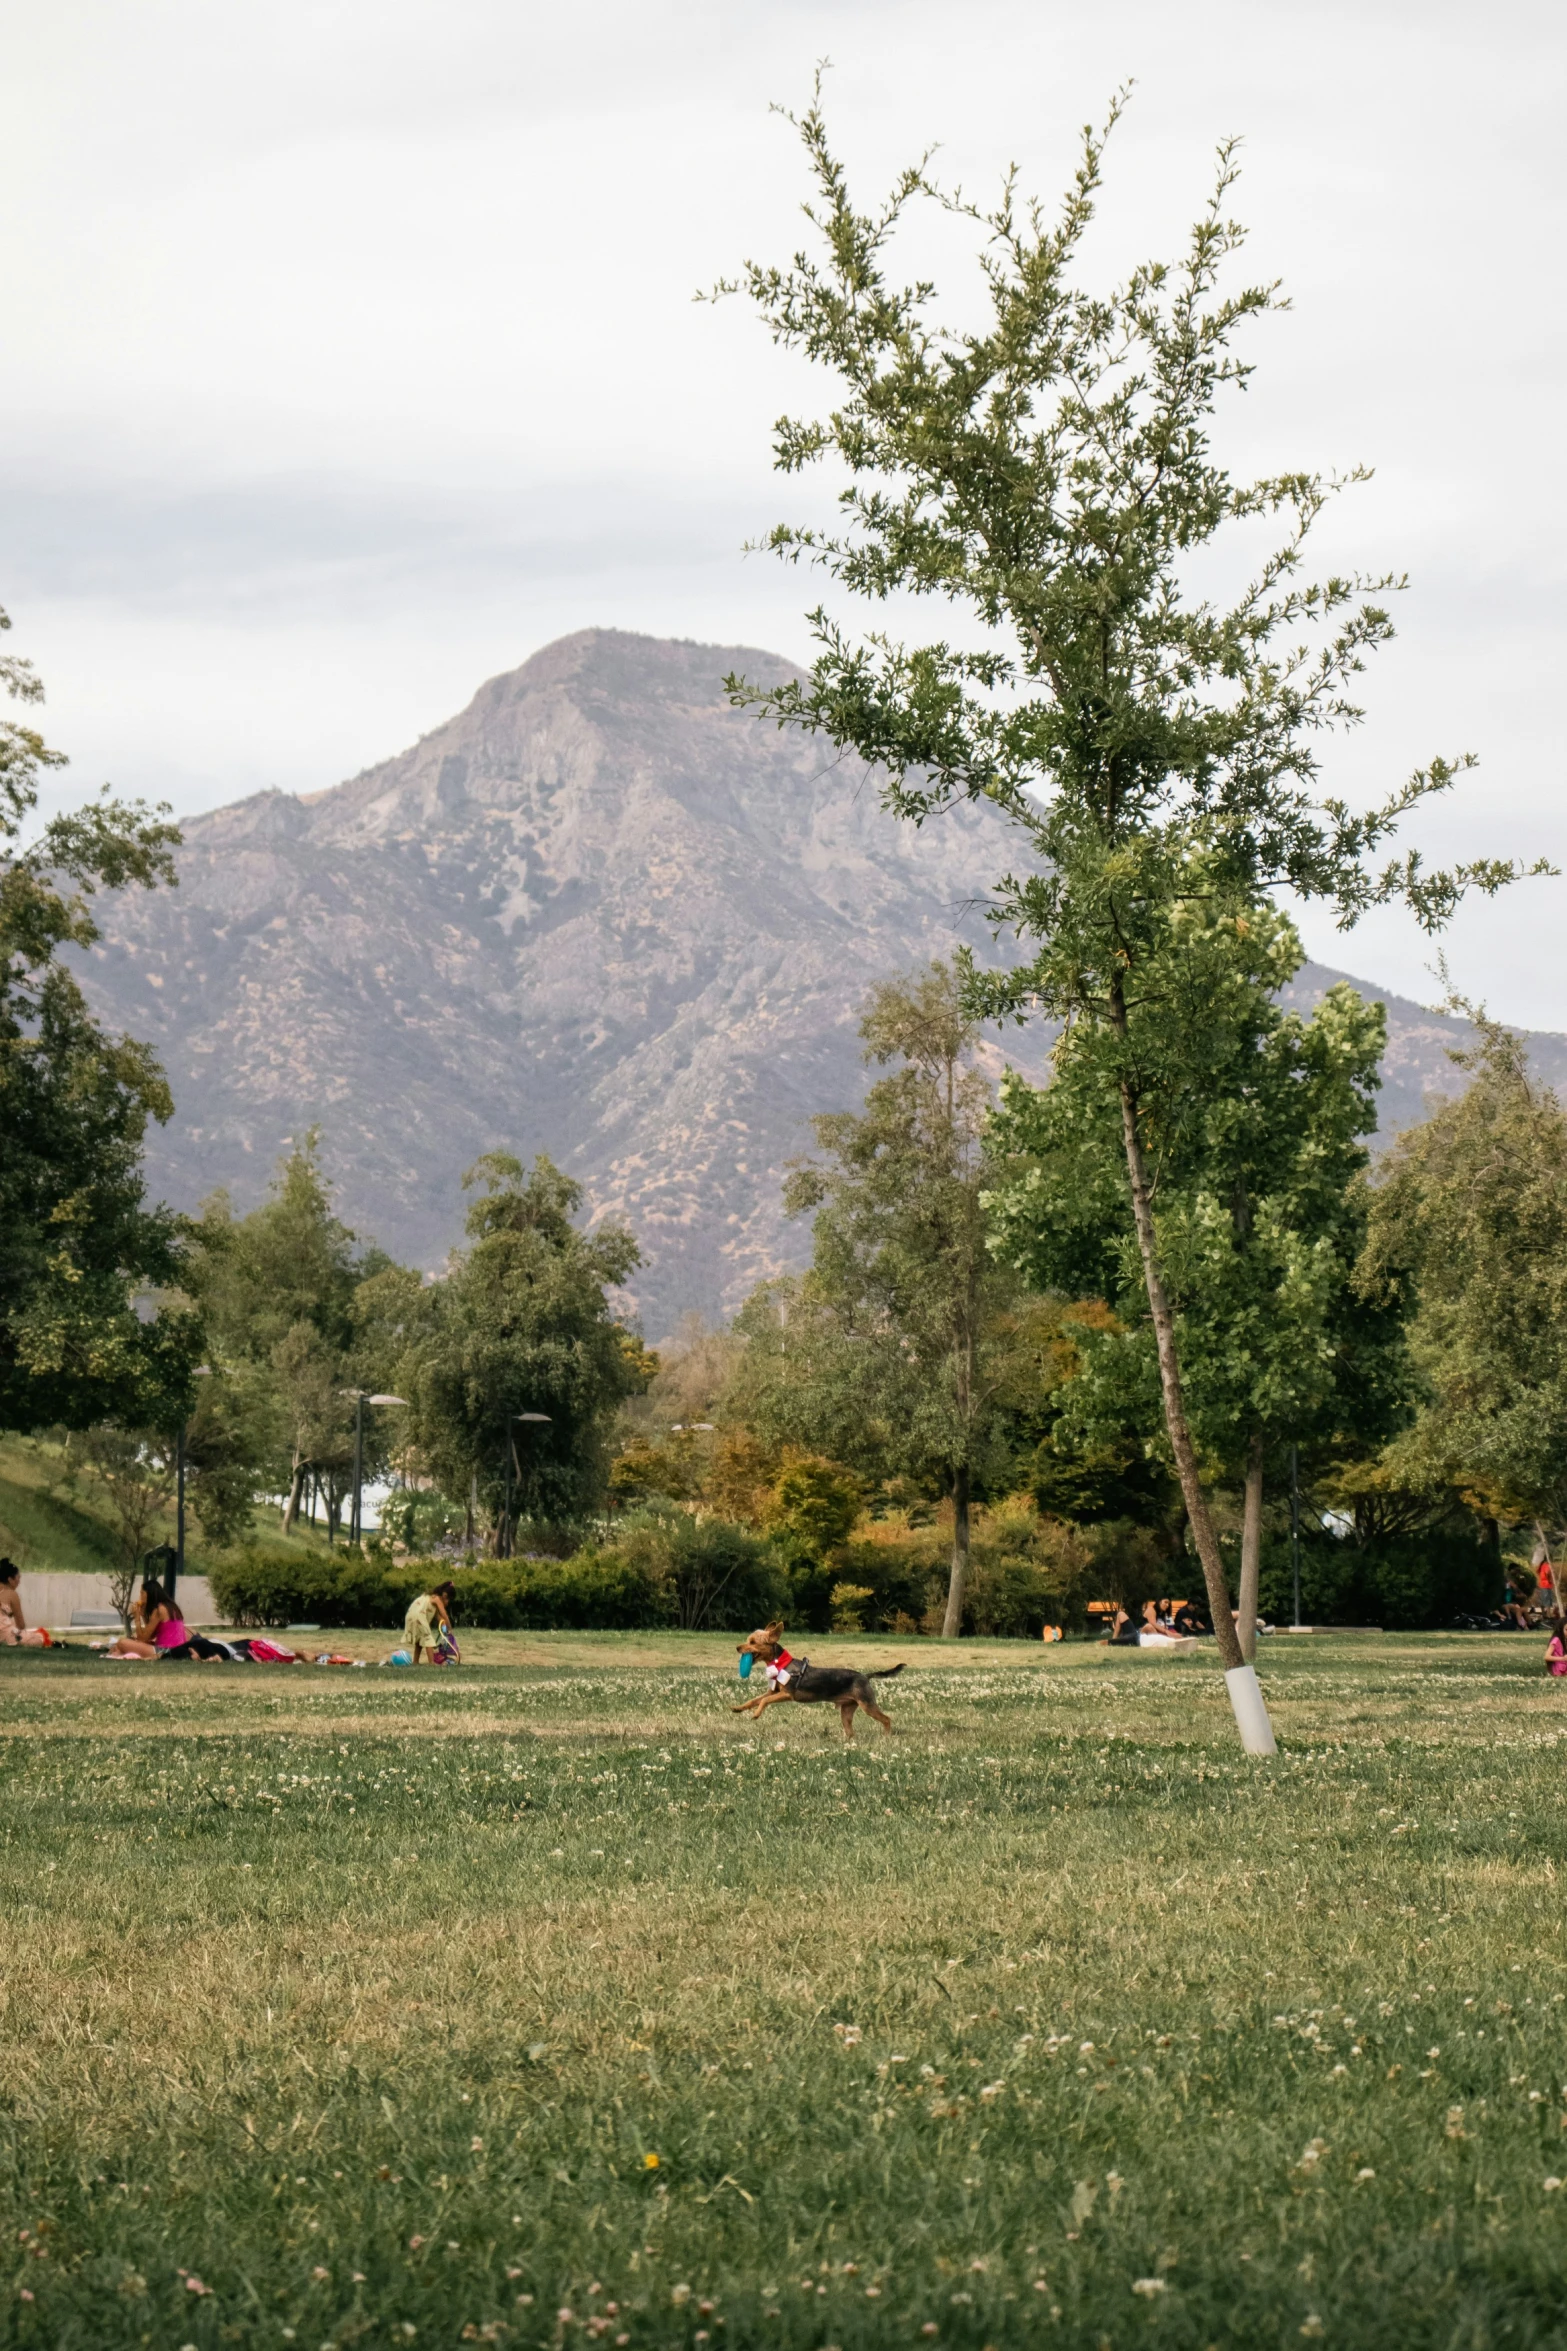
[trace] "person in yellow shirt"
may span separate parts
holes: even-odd
[[[451,1612],[456,1596],[454,1583],[447,1582],[419,1596],[411,1604],[405,1617],[404,1638],[411,1651],[414,1664],[426,1661],[435,1664],[460,1661],[460,1653],[452,1631]]]

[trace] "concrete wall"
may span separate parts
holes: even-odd
[[[114,1606],[108,1576],[59,1573],[31,1573],[24,1571],[20,1579],[21,1600],[28,1624],[68,1631],[72,1613],[77,1610],[109,1610]],[[182,1616],[194,1626],[220,1622],[206,1577],[187,1575],[178,1582],[177,1597]]]

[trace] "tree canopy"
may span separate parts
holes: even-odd
[[[1479,1013],[1480,1042],[1452,1058],[1472,1078],[1467,1090],[1397,1139],[1372,1196],[1362,1276],[1370,1295],[1411,1309],[1410,1347],[1424,1396],[1414,1423],[1390,1450],[1389,1463],[1407,1488],[1454,1487],[1483,1515],[1537,1519],[1553,1531],[1567,1525],[1567,1115],[1551,1090],[1530,1079],[1523,1040]]]
[[[396,1363],[397,1390],[411,1400],[411,1434],[445,1492],[473,1494],[503,1552],[512,1540],[504,1502],[512,1494],[512,1517],[569,1522],[598,1504],[605,1490],[614,1414],[621,1401],[643,1387],[655,1365],[615,1316],[607,1291],[626,1282],[639,1260],[636,1244],[623,1228],[607,1225],[585,1234],[573,1221],[582,1204],[582,1188],[541,1155],[527,1172],[513,1156],[494,1152],[480,1159],[463,1180],[476,1194],[466,1214],[469,1247],[458,1255],[447,1278],[423,1291],[423,1311]],[[544,1414],[545,1420],[518,1425],[523,1413]]]
[[[1013,173],[989,210],[939,187],[925,161],[906,170],[879,207],[856,207],[817,96],[797,125],[815,183],[818,247],[782,267],[748,263],[742,282],[774,338],[837,379],[827,412],[779,423],[775,462],[789,474],[828,457],[845,472],[838,530],[780,524],[768,542],[786,559],[817,562],[851,595],[937,598],[962,609],[962,636],[905,645],[880,632],[859,640],[821,607],[811,617],[818,653],[810,678],[771,688],[730,680],[734,699],[882,764],[887,805],[919,824],[966,800],[987,800],[1014,824],[1019,864],[997,879],[993,915],[1030,945],[1022,967],[973,984],[972,1002],[990,1012],[1037,1008],[1102,1036],[1092,1063],[1116,1106],[1169,1437],[1227,1668],[1241,1668],[1222,1560],[1185,1405],[1181,1359],[1153,1211],[1145,1150],[1167,1076],[1151,1047],[1165,1030],[1130,1017],[1169,960],[1170,923],[1196,857],[1246,904],[1283,885],[1353,921],[1365,907],[1401,897],[1429,927],[1441,924],[1465,889],[1496,890],[1519,869],[1496,858],[1429,873],[1417,851],[1385,855],[1398,822],[1466,763],[1437,756],[1372,808],[1357,811],[1322,787],[1318,749],[1325,732],[1357,721],[1353,679],[1392,631],[1385,598],[1393,577],[1301,576],[1307,537],[1342,481],[1301,470],[1234,482],[1211,445],[1215,408],[1250,377],[1236,338],[1280,299],[1268,283],[1223,290],[1243,233],[1227,213],[1235,151],[1221,148],[1214,194],[1177,260],[1142,263],[1109,288],[1088,288],[1076,275],[1100,187],[1105,135],[1087,132],[1073,184],[1055,218],[1020,199]],[[919,202],[976,233],[983,325],[944,326],[931,279],[892,276],[889,244]],[[1230,536],[1249,548],[1270,527],[1273,547],[1225,598],[1193,584],[1222,578]],[[1272,1748],[1254,1681],[1230,1685],[1247,1740]]]
[[[145,1203],[142,1152],[148,1120],[167,1121],[173,1107],[162,1071],[147,1046],[103,1030],[62,954],[91,946],[99,935],[88,903],[99,890],[173,884],[177,832],[163,812],[103,795],[47,820],[26,840],[45,771],[63,763],[34,726],[0,720],[0,1425],[23,1430],[58,1424],[78,1429],[108,1418],[172,1427],[187,1406],[201,1342],[197,1318],[176,1303],[138,1314],[138,1296],[176,1287],[183,1265],[178,1219]],[[0,686],[17,703],[37,704],[43,691],[28,662],[0,656]]]

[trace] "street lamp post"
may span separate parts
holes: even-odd
[[[168,1592],[169,1601],[173,1602],[185,1565],[186,1500],[186,1442],[189,1422],[188,1417],[179,1424],[176,1437],[176,1521],[175,1560]],[[211,1366],[201,1365],[194,1368],[193,1377],[212,1377]]]
[[[372,1393],[356,1389],[340,1393],[353,1397],[356,1405],[354,1451],[354,1468],[349,1540],[351,1546],[360,1544],[362,1535],[363,1429],[364,1406],[367,1402],[373,1406],[406,1405],[407,1400],[388,1393]]]
[[[504,1467],[504,1506],[499,1556],[510,1559],[513,1549],[512,1501],[515,1439],[512,1434],[513,1427],[520,1422],[550,1424],[552,1416],[533,1411],[507,1415]]]
[[[1299,1508],[1298,1449],[1293,1443],[1290,1449],[1290,1518],[1293,1579],[1294,1627],[1301,1630],[1301,1586]]]

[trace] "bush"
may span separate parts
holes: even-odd
[[[1095,1580],[1099,1564],[1095,1546],[1083,1531],[1058,1519],[1040,1517],[1030,1500],[1013,1500],[976,1515],[970,1576],[963,1617],[963,1631],[998,1638],[1039,1638],[1044,1625],[1079,1621],[1087,1589]]]
[[[226,1618],[240,1626],[274,1627],[301,1620],[327,1626],[400,1624],[410,1600],[428,1586],[421,1566],[406,1561],[391,1569],[353,1553],[319,1555],[257,1546],[230,1553],[208,1568],[213,1598]]]
[[[608,1556],[621,1558],[665,1592],[668,1619],[686,1628],[748,1631],[768,1620],[784,1606],[787,1586],[775,1547],[746,1528],[718,1518],[700,1518],[678,1508],[649,1508],[619,1523]]]
[[[457,1587],[456,1623],[480,1629],[616,1629],[652,1626],[674,1621],[673,1597],[665,1580],[649,1574],[645,1566],[612,1550],[583,1550],[567,1560],[537,1559],[486,1562],[471,1568],[454,1567],[447,1561],[404,1561],[389,1567],[351,1554],[323,1558],[257,1550],[232,1555],[210,1570],[213,1595],[226,1616],[237,1624],[274,1627],[303,1620],[323,1626],[401,1627],[410,1600],[448,1578]]]
[[[1092,1538],[1058,1520],[1041,1517],[1027,1496],[975,1509],[971,1530],[971,1571],[963,1618],[963,1632],[992,1637],[1037,1638],[1044,1624],[1080,1621],[1083,1601],[1099,1570]],[[812,1631],[834,1630],[835,1592],[849,1586],[859,1595],[851,1606],[860,1630],[905,1632],[911,1625],[938,1631],[947,1591],[951,1549],[950,1509],[938,1525],[913,1524],[903,1511],[870,1523],[821,1562],[800,1558],[791,1565],[791,1607],[796,1621]]]
[[[1302,1617],[1308,1623],[1365,1624],[1398,1631],[1438,1628],[1460,1613],[1486,1613],[1500,1603],[1502,1574],[1493,1548],[1478,1537],[1462,1531],[1437,1531],[1427,1535],[1356,1544],[1314,1534],[1301,1539]],[[1261,1559],[1260,1600],[1263,1613],[1276,1624],[1293,1620],[1293,1584],[1290,1541],[1287,1536],[1266,1538]]]
[[[950,1542],[934,1527],[909,1527],[901,1513],[870,1525],[854,1538],[837,1546],[825,1560],[798,1554],[790,1563],[789,1604],[792,1617],[804,1628],[818,1632],[834,1629],[835,1591],[850,1586],[863,1595],[852,1608],[859,1621],[853,1630],[893,1630],[895,1619],[919,1621],[930,1605],[933,1588],[943,1579]]]

